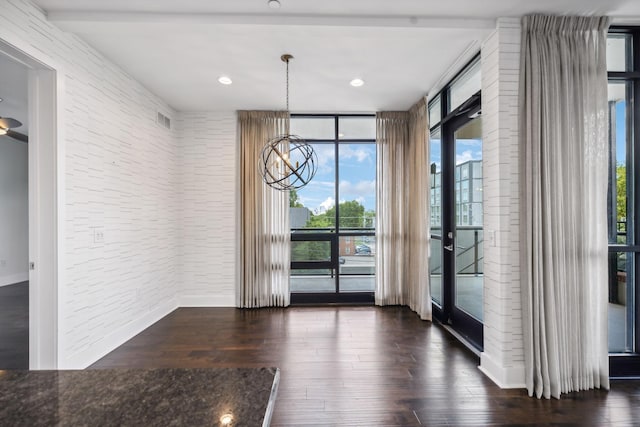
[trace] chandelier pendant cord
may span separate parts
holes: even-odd
[[[286,62],[286,110],[289,111],[289,60],[287,57]]]

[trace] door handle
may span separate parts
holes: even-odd
[[[443,246],[443,248],[449,251],[453,251],[453,244],[449,244],[451,245],[447,245]]]

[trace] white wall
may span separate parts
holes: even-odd
[[[65,33],[46,21],[45,15],[27,0],[13,0],[0,7],[0,28],[14,39],[52,59],[62,71],[60,82],[64,89],[63,107],[58,120],[65,136],[58,146],[64,154],[64,205],[60,213],[65,219],[63,264],[59,266],[63,279],[59,286],[59,367],[64,368],[81,368],[97,359],[177,307],[176,295],[179,257],[178,150],[175,134],[155,124],[158,109],[170,117],[176,116],[170,107],[76,36]],[[95,228],[104,232],[104,242],[94,242]]]
[[[518,98],[520,55],[520,19],[500,18],[497,24],[497,28],[482,45],[482,87],[484,206],[485,247],[484,268],[484,351],[481,356],[481,370],[502,387],[524,387],[524,357],[522,327],[519,257],[519,161],[518,138]]]
[[[181,180],[181,244],[180,283],[180,306],[235,306],[237,243],[237,201],[238,163],[236,134],[237,124],[235,112],[216,112],[212,113],[181,113],[177,121],[179,135]]]
[[[28,145],[5,136],[0,138],[0,286],[10,285],[28,280],[28,169]]]

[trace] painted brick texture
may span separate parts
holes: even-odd
[[[484,204],[485,250],[484,319],[484,352],[481,359],[481,368],[502,386],[522,386],[524,382],[524,363],[520,287],[519,252],[519,171],[518,126],[518,97],[520,58],[520,19],[499,18],[496,30],[482,43],[482,81]]]
[[[235,112],[212,112],[208,113],[181,113],[176,123],[179,134],[181,181],[181,219],[180,306],[234,306],[236,277],[238,200],[237,196],[238,166],[236,134],[237,122]]]

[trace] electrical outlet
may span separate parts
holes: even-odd
[[[93,233],[94,243],[103,243],[104,241],[104,228],[100,227],[97,227],[93,229]]]

